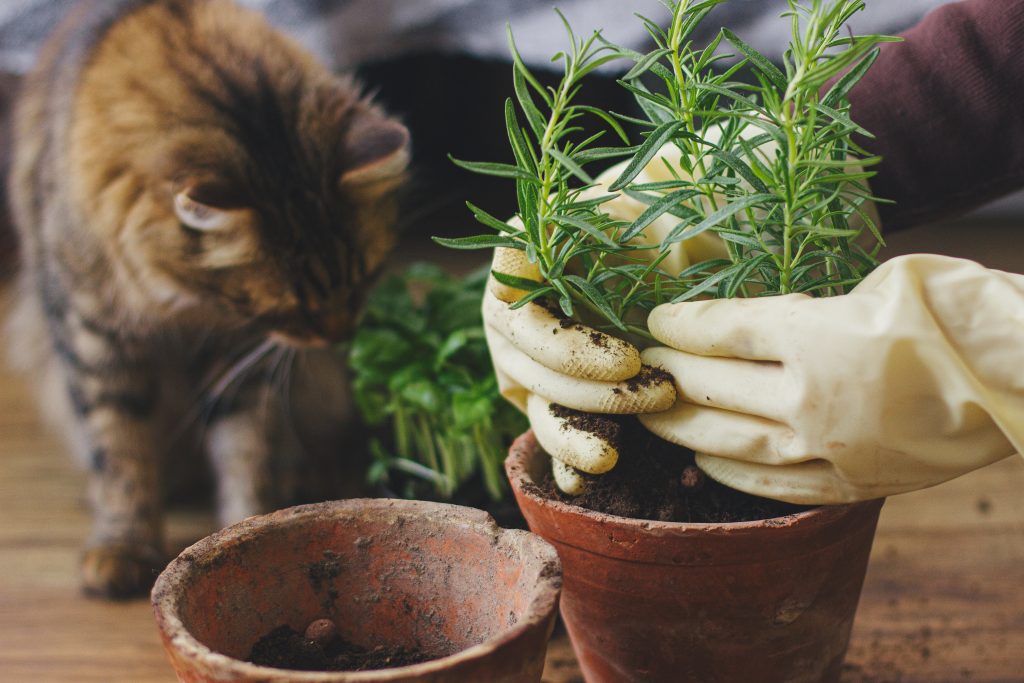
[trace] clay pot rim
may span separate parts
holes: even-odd
[[[481,510],[450,504],[408,500],[363,498],[335,501],[297,506],[250,518],[214,533],[190,546],[171,561],[157,579],[151,594],[151,601],[158,627],[174,658],[200,662],[203,669],[214,669],[222,674],[269,681],[295,681],[299,683],[372,683],[438,673],[470,660],[481,659],[516,640],[546,620],[556,608],[562,584],[561,562],[554,547],[538,536],[524,530],[500,528],[490,515]],[[361,672],[311,672],[260,666],[216,652],[195,638],[181,622],[178,605],[200,561],[214,561],[227,544],[248,542],[284,523],[293,524],[327,513],[340,519],[353,514],[387,510],[413,515],[447,512],[452,522],[493,537],[496,548],[504,538],[513,542],[505,546],[517,549],[521,556],[529,554],[537,557],[542,567],[554,567],[558,570],[539,573],[526,613],[515,624],[494,637],[448,656],[413,665]]]
[[[514,489],[540,505],[548,507],[561,514],[585,519],[592,523],[637,529],[662,535],[703,533],[712,534],[740,534],[753,531],[764,533],[779,529],[791,529],[822,524],[845,515],[854,506],[881,505],[880,499],[855,503],[812,507],[808,510],[780,517],[742,522],[668,522],[625,517],[596,511],[576,506],[537,494],[539,485],[532,477],[527,466],[527,459],[540,448],[532,428],[518,437],[513,443],[506,461],[506,471]]]

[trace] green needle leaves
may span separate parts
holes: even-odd
[[[866,184],[879,160],[858,147],[856,136],[871,137],[850,118],[847,96],[878,56],[877,44],[898,39],[880,35],[856,36],[845,25],[864,5],[864,0],[787,0],[792,39],[779,66],[725,27],[707,45],[697,46],[691,36],[721,0],[663,0],[671,15],[667,24],[640,17],[654,45],[648,54],[613,45],[597,34],[580,40],[562,16],[570,47],[556,56],[564,68],[559,84],[548,88],[525,66],[509,30],[514,97],[506,102],[505,121],[515,165],[456,161],[465,169],[515,180],[521,230],[470,205],[477,220],[500,234],[438,242],[456,248],[519,247],[538,265],[544,283],[521,283],[528,293],[518,305],[546,296],[568,315],[641,344],[649,337],[644,325],[648,311],[662,303],[704,297],[762,296],[799,292],[820,296],[842,294],[858,283],[875,265],[881,238],[868,207],[875,201]],[[586,75],[608,64],[621,70],[620,84],[633,95],[643,118],[613,114],[579,102]],[[687,257],[668,259],[704,232],[721,237],[723,257],[671,271],[664,264],[691,262]],[[612,220],[607,202],[645,204],[634,220]],[[597,183],[591,165],[623,159]],[[638,142],[630,144],[626,127],[640,130]],[[615,144],[594,147],[602,136]]]

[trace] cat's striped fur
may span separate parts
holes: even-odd
[[[207,453],[217,477],[221,520],[227,523],[282,502],[294,474],[290,454],[324,448],[343,458],[340,434],[348,413],[343,370],[331,352],[303,349],[347,336],[367,281],[394,244],[395,193],[406,164],[407,132],[254,14],[226,0],[94,0],[80,4],[51,37],[16,106],[10,196],[23,259],[19,300],[10,327],[14,357],[39,388],[43,406],[90,468],[96,527],[83,558],[83,583],[90,592],[121,597],[144,589],[163,560],[162,467],[174,467],[193,440]]]

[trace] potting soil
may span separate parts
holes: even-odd
[[[618,463],[610,472],[600,475],[583,475],[587,480],[587,490],[580,496],[568,496],[558,489],[549,472],[540,483],[541,495],[588,509],[623,517],[656,521],[698,523],[726,523],[770,519],[796,513],[810,508],[753,496],[730,488],[705,477],[694,478],[694,452],[651,435],[634,417],[613,417],[576,412],[554,405],[551,411],[569,422],[572,427],[604,436],[612,434],[620,452]]]
[[[418,651],[399,647],[378,646],[371,649],[365,649],[339,638],[324,646],[310,639],[285,624],[275,629],[256,642],[247,661],[261,666],[304,671],[365,671],[392,668],[425,662],[435,658]]]

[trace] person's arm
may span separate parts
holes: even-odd
[[[940,7],[903,34],[904,42],[883,45],[877,62],[850,94],[852,119],[876,136],[858,141],[869,151],[884,158],[870,184],[875,195],[896,202],[878,206],[883,228],[888,231],[964,212],[1024,186],[1024,0],[968,0]]]

